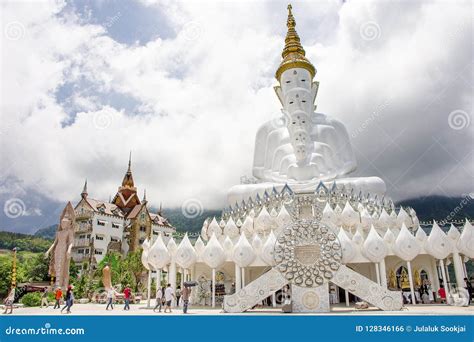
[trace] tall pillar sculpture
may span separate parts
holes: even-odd
[[[212,269],[212,307],[215,307],[215,272],[218,267],[222,265],[225,261],[225,254],[224,250],[221,245],[216,236],[213,232],[211,237],[203,251],[202,256],[203,261]]]

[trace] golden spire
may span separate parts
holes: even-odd
[[[303,68],[309,71],[313,78],[316,72],[315,67],[311,63],[305,56],[305,51],[300,42],[300,39],[295,29],[296,24],[295,19],[292,13],[292,7],[290,3],[287,8],[288,10],[288,14],[287,25],[288,29],[287,34],[285,40],[285,46],[283,50],[282,55],[283,59],[276,73],[276,78],[279,80],[283,72],[291,68]]]

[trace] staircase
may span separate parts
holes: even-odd
[[[269,271],[239,290],[234,294],[224,296],[224,312],[237,313],[243,312],[251,308],[286,285],[289,282],[282,276],[280,272],[275,269],[268,270]]]
[[[400,310],[403,305],[401,292],[390,291],[360,274],[350,269],[342,264],[331,280],[331,282],[335,284],[374,306],[386,311]],[[224,296],[224,312],[237,313],[243,312],[251,308],[289,283],[276,269],[272,269],[261,276],[234,294]]]
[[[401,292],[397,291],[391,291],[383,287],[360,274],[343,265],[341,265],[339,269],[331,280],[331,282],[344,289],[363,300],[385,311],[401,310],[403,304]]]

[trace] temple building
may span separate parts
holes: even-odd
[[[112,200],[106,201],[99,200],[89,197],[87,180],[84,185],[79,202],[73,208],[69,201],[63,212],[54,243],[50,251],[52,255],[50,267],[50,274],[61,278],[61,285],[67,285],[62,275],[67,274],[64,270],[68,268],[70,258],[79,265],[81,270],[93,270],[109,251],[115,251],[125,255],[129,252],[139,249],[146,238],[150,238],[160,232],[165,236],[171,236],[175,231],[173,225],[163,216],[161,209],[156,213],[151,212],[145,192],[141,201],[138,196],[131,169],[131,159],[129,159],[128,167],[121,185]]]
[[[396,208],[386,194],[385,182],[378,177],[347,177],[358,167],[344,123],[325,114],[316,112],[314,104],[319,86],[315,80],[316,68],[307,58],[297,33],[292,8],[288,6],[287,33],[281,61],[276,73],[276,94],[282,106],[283,116],[264,123],[257,132],[253,168],[254,181],[233,186],[228,192],[228,202],[221,216],[207,219],[203,224],[200,237],[192,245],[187,236],[178,243],[172,238],[167,241],[160,235],[144,245],[143,264],[149,269],[166,272],[171,285],[176,287],[176,271],[200,283],[193,295],[193,302],[214,306],[222,304],[225,312],[240,312],[248,310],[270,298],[274,306],[281,302],[282,288],[291,287],[293,312],[327,312],[334,303],[362,300],[383,310],[401,310],[403,303],[420,303],[423,295],[428,302],[436,301],[439,287],[444,285],[449,303],[467,303],[464,278],[472,276],[467,274],[466,263],[474,259],[474,230],[470,221],[466,221],[463,227],[451,226],[444,230],[436,223],[422,228],[413,208]],[[454,279],[449,279],[448,264],[454,265]]]

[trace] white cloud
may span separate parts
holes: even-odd
[[[15,41],[2,36],[1,141],[2,177],[13,176],[23,181],[24,186],[33,188],[52,198],[66,200],[78,196],[84,178],[88,178],[91,196],[105,199],[116,191],[125,170],[129,150],[133,151],[133,167],[135,180],[141,191],[146,187],[148,199],[155,205],[178,206],[186,199],[198,198],[207,206],[223,207],[227,189],[238,182],[241,175],[250,174],[255,134],[260,124],[279,113],[279,105],[272,88],[275,83],[273,74],[279,62],[285,30],[286,5],[265,2],[179,3],[147,3],[151,11],[162,11],[169,20],[177,36],[165,39],[158,38],[143,45],[121,45],[107,35],[106,27],[88,24],[73,14],[61,12],[62,5],[56,1],[38,5],[27,3],[3,3],[3,27],[12,22],[19,22],[26,28],[21,38]],[[393,3],[349,1],[343,4],[302,2],[293,6],[298,28],[309,57],[316,65],[321,86],[317,101],[318,109],[345,121],[350,132],[357,131],[375,110],[380,112],[352,141],[359,154],[359,172],[366,175],[381,174],[397,198],[429,193],[436,183],[436,193],[460,194],[471,183],[465,175],[472,167],[472,159],[466,158],[472,138],[472,126],[457,131],[449,128],[447,118],[452,110],[463,109],[471,116],[471,31],[468,2]],[[70,103],[56,99],[58,92],[66,84],[73,84]],[[361,30],[366,23],[374,23],[376,38],[364,37]],[[119,98],[138,103],[134,110],[124,109],[117,105]],[[115,93],[115,101],[104,101],[105,95]],[[123,12],[116,26],[127,19],[127,13]]]

